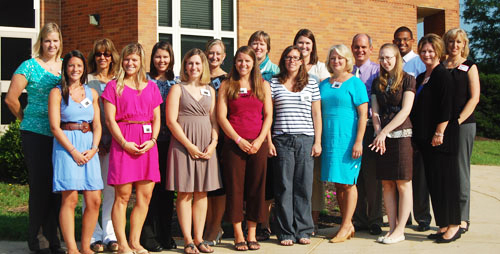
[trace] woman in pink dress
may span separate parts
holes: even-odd
[[[162,99],[159,90],[155,83],[147,80],[146,76],[144,52],[143,47],[136,42],[128,45],[121,51],[120,61],[121,65],[116,79],[108,83],[102,95],[106,118],[106,123],[113,138],[111,146],[107,183],[115,187],[115,199],[112,212],[112,220],[119,247],[118,253],[148,253],[140,243],[140,234],[148,209],[149,203],[155,183],[160,181],[156,140],[158,136],[160,127],[160,106]],[[128,243],[125,235],[126,215],[126,210],[133,186],[136,190],[136,202],[130,216],[130,232]]]

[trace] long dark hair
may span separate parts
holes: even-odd
[[[252,70],[250,74],[250,83],[251,89],[253,93],[260,101],[264,101],[265,97],[264,81],[261,75],[254,50],[249,46],[242,46],[236,51],[234,58],[234,62],[233,66],[229,75],[229,86],[227,90],[227,98],[232,99],[238,98],[240,86],[239,81],[241,77],[239,73],[236,68],[236,59],[240,53],[245,54],[251,57],[253,61],[253,65]]]
[[[170,60],[166,73],[165,73],[167,80],[174,80],[175,76],[173,70],[174,62],[174,56],[172,47],[170,43],[165,41],[158,41],[154,46],[152,50],[150,62],[150,71],[149,73],[152,78],[158,76],[158,72],[155,67],[154,64],[154,56],[156,53],[158,49],[166,50],[169,54]]]
[[[298,31],[294,39],[294,40],[293,44],[296,45],[298,40],[301,36],[303,36],[311,40],[313,44],[312,50],[310,54],[310,59],[309,63],[305,63],[313,65],[317,63],[318,62],[318,58],[317,51],[316,43],[314,35],[311,30],[307,29],[302,29]]]
[[[303,60],[303,56],[300,50],[297,46],[293,45],[292,46],[288,46],[283,52],[280,58],[279,64],[280,72],[277,76],[280,83],[284,84],[288,79],[289,75],[288,71],[286,67],[286,61],[285,59],[290,52],[294,50],[298,51],[300,55],[300,60]],[[293,91],[291,92],[300,92],[308,83],[308,74],[306,70],[305,64],[306,63],[302,62],[301,66],[300,66],[296,77],[295,78],[295,83],[293,87]]]
[[[69,100],[69,85],[68,83],[69,77],[67,72],[66,69],[69,62],[72,57],[76,57],[82,60],[84,70],[81,77],[80,78],[80,82],[82,85],[87,83],[87,68],[86,61],[83,55],[80,51],[76,50],[71,51],[65,55],[62,64],[62,73],[61,84],[62,96],[66,105],[68,104]]]
[[[97,66],[96,62],[95,55],[98,51],[106,52],[111,54],[111,61],[108,72],[108,76],[114,76],[117,72],[119,68],[120,63],[118,63],[119,59],[119,54],[111,40],[107,38],[102,38],[104,39],[99,39],[94,41],[93,47],[89,54],[88,61],[88,72],[92,74],[97,71]]]

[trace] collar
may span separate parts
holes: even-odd
[[[266,53],[266,57],[262,63],[260,64],[259,68],[262,70],[267,64],[270,60],[268,55]]]
[[[403,57],[403,63],[407,63],[408,62],[412,59],[416,57],[418,57],[418,55],[412,50],[409,52],[404,56]]]

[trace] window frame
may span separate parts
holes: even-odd
[[[227,57],[234,55],[237,49],[237,0],[233,0],[233,31],[223,31],[221,21],[222,23],[221,0],[213,0],[213,29],[211,30],[204,29],[182,28],[181,25],[181,0],[172,0],[172,27],[160,26],[157,18],[157,42],[159,39],[159,34],[171,34],[174,54],[176,57],[176,63],[174,67],[174,73],[178,74],[180,70],[182,58],[181,53],[181,39],[182,35],[201,36],[206,36],[220,39],[225,38],[233,39],[234,48],[233,52],[226,52]],[[158,11],[159,0],[157,0],[157,9]]]

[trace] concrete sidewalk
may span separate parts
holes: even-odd
[[[319,230],[318,236],[312,238],[312,245],[302,245],[296,244],[291,247],[280,246],[274,236],[271,241],[261,242],[261,251],[247,251],[251,253],[332,253],[338,254],[343,253],[382,253],[386,254],[395,253],[468,253],[480,254],[485,253],[500,253],[500,230],[500,167],[492,166],[472,166],[471,179],[472,184],[471,211],[471,223],[470,230],[457,241],[449,244],[436,244],[425,237],[434,231],[420,232],[414,231],[412,226],[406,228],[406,241],[392,245],[379,244],[375,242],[376,237],[369,234],[365,231],[356,233],[354,238],[343,243],[331,244],[324,236],[332,234],[337,231],[338,227]],[[8,253],[13,254],[29,253],[26,242],[16,242],[0,241],[0,254]],[[235,253],[231,239],[224,239],[221,245],[215,246],[215,253]],[[165,251],[160,253],[182,253],[184,249],[180,247],[174,251]],[[182,240],[178,238],[177,245],[183,246]],[[383,228],[385,232],[389,228]]]

